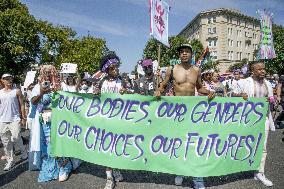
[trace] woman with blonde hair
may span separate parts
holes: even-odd
[[[30,166],[32,169],[39,169],[40,171],[38,179],[38,182],[44,182],[56,179],[59,179],[59,181],[63,181],[67,180],[70,173],[72,169],[72,164],[70,159],[62,157],[57,158],[50,156],[50,143],[51,121],[51,99],[53,92],[60,89],[60,85],[57,76],[57,72],[54,66],[50,65],[44,65],[40,68],[39,77],[39,81],[32,91],[31,100],[33,106],[31,116],[33,119],[32,127],[30,137],[31,137],[30,144]]]

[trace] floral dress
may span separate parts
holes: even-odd
[[[41,112],[40,113],[39,119],[41,127],[41,161],[40,174],[39,172],[38,182],[44,182],[49,181],[54,179],[58,179],[59,175],[62,174],[67,174],[67,175],[71,172],[72,168],[72,164],[69,158],[60,157],[58,158],[53,157],[50,155],[51,149],[50,142],[51,120],[51,112],[46,113],[44,110],[50,110],[51,108],[51,99],[52,93],[51,93],[43,95],[41,100],[37,106],[37,111]]]

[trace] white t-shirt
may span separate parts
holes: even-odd
[[[63,82],[61,84],[61,88],[63,91],[70,92],[76,92],[76,86],[74,85],[75,86],[70,86],[66,84]]]
[[[33,99],[32,98],[39,95],[40,93],[40,84],[36,84],[33,89],[31,93],[31,97],[29,98]]]
[[[18,89],[17,88],[13,88],[12,90],[8,92],[3,89],[0,90],[0,122],[10,122],[19,121],[20,119],[20,109],[19,102],[17,94]]]
[[[108,81],[110,80],[105,80],[102,85],[101,89],[101,93],[119,93],[119,92],[122,87],[122,83],[120,79],[116,79],[118,80]]]
[[[92,93],[93,93],[93,86],[90,87],[86,90],[82,89],[78,92],[80,93],[89,93],[87,94]]]

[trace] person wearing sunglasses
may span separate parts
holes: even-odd
[[[153,69],[153,64],[151,59],[146,59],[142,61],[141,65],[145,74],[143,77],[139,78],[138,83],[138,87],[136,91],[134,92],[142,95],[146,95],[153,96],[157,85],[156,83],[157,80],[154,74]]]

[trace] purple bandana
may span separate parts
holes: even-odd
[[[113,59],[109,59],[103,66],[101,71],[104,72],[106,72],[107,68],[111,65],[113,64],[117,64],[119,61],[119,60],[115,58]]]

